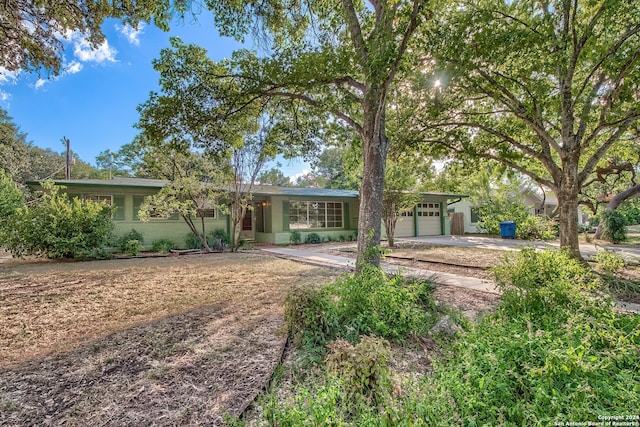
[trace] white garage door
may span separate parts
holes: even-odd
[[[440,203],[423,203],[417,205],[418,225],[418,229],[419,235],[441,235],[442,233],[441,228]]]
[[[412,237],[415,235],[414,224],[414,214],[413,210],[402,213],[396,224],[396,227],[394,237]]]

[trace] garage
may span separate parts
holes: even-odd
[[[442,235],[441,216],[441,210],[440,212],[441,204],[438,202],[430,202],[428,203],[422,203],[417,205],[418,235],[422,236],[437,235]]]
[[[397,237],[415,237],[414,220],[414,214],[413,210],[409,210],[402,213],[396,224],[394,236]]]

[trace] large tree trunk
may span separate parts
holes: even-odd
[[[365,97],[364,122],[362,138],[363,148],[363,175],[360,192],[360,201],[358,231],[358,254],[357,271],[364,264],[380,266],[380,251],[375,249],[380,246],[382,219],[382,210],[385,170],[388,141],[385,132],[385,98],[383,94],[370,89]]]
[[[570,256],[577,259],[582,259],[579,248],[578,231],[578,194],[579,192],[577,160],[574,164],[570,164],[564,163],[562,180],[557,188],[558,204],[557,213],[558,211],[560,238],[560,247],[569,251]]]
[[[607,205],[606,210],[608,211],[612,211],[618,208],[621,203],[628,199],[640,194],[640,184],[633,186],[626,190],[616,195],[611,199]],[[604,230],[602,222],[600,223],[596,231],[594,238],[596,239],[600,239]]]

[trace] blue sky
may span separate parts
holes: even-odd
[[[0,72],[0,103],[33,144],[59,152],[63,151],[62,136],[70,138],[72,149],[81,160],[95,164],[95,157],[102,151],[109,149],[116,152],[122,145],[131,142],[138,131],[133,126],[138,118],[136,107],[147,99],[150,91],[157,90],[158,75],[152,67],[152,60],[158,57],[161,49],[169,46],[169,36],[178,36],[188,43],[195,43],[207,49],[210,57],[216,61],[229,56],[235,50],[243,46],[234,40],[219,37],[210,15],[203,13],[197,17],[197,22],[174,22],[170,32],[164,32],[153,26],[143,26],[136,31],[115,20],[109,20],[102,26],[108,41],[93,51],[79,33],[68,36],[66,43],[64,71],[56,78],[24,72],[14,73]],[[300,160],[294,161],[279,159],[283,172],[290,177],[309,169],[309,165]],[[243,47],[253,48],[252,42],[248,41]]]

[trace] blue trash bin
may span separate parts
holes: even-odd
[[[505,239],[509,238],[511,239],[515,239],[516,237],[516,223],[512,221],[505,221],[500,223],[500,232],[501,238]]]

